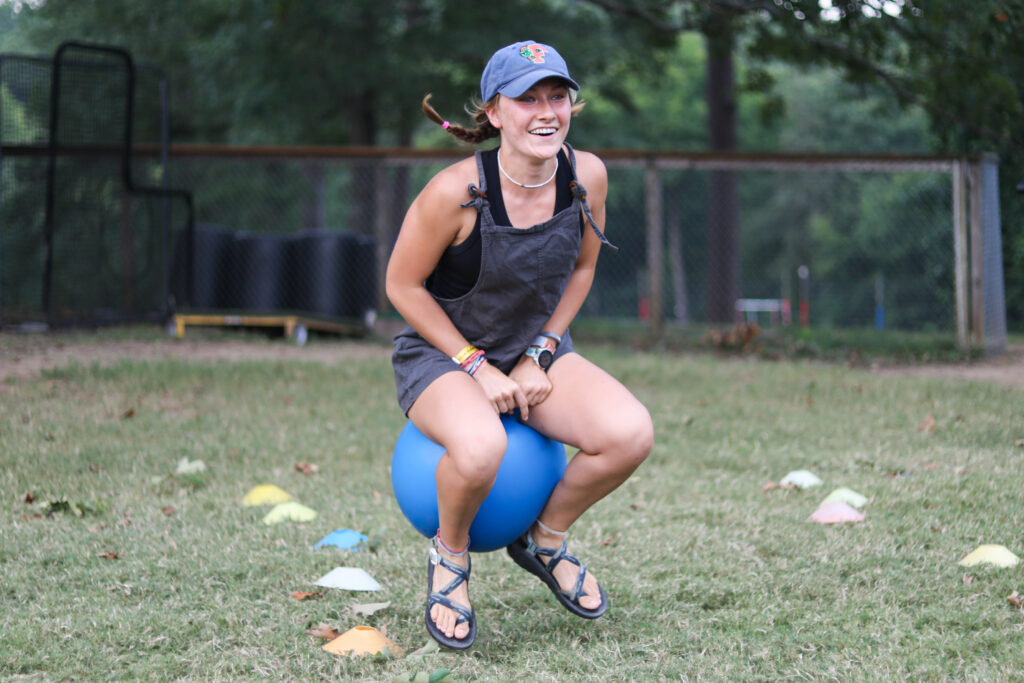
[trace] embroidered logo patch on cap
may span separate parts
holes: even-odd
[[[537,64],[545,62],[544,55],[546,51],[543,46],[536,44],[532,44],[522,47],[520,50],[520,55],[524,58],[533,63]]]

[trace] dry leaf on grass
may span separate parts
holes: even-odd
[[[174,514],[175,512],[175,508],[171,506],[164,506],[160,509],[165,515],[169,516]]]
[[[1024,447],[1024,439],[1017,439],[1019,440],[1015,441],[1015,445],[1019,447]]]
[[[303,600],[316,597],[323,595],[326,591],[309,592],[295,591],[291,591],[290,595],[297,600]]]
[[[319,468],[317,465],[311,464],[307,462],[294,463],[294,469],[308,476],[317,472],[318,472]]]
[[[134,408],[130,408],[120,415],[122,419],[129,419],[133,418],[136,414],[136,410]]]
[[[108,552],[98,554],[97,556],[104,559],[119,559],[119,554],[116,552],[112,552],[108,551]]]
[[[391,602],[380,602],[376,603],[371,603],[355,604],[351,605],[351,609],[358,615],[365,616],[370,616],[390,606]]]
[[[936,426],[935,418],[932,414],[928,414],[923,421],[918,427],[917,429],[919,432],[923,432],[931,434],[935,432]]]
[[[768,481],[762,488],[761,491],[762,493],[779,488],[787,490],[794,490],[797,488],[794,484],[788,483],[784,484],[772,481]]]
[[[328,640],[333,640],[341,635],[339,631],[325,623],[321,623],[306,631],[306,634]]]
[[[965,574],[962,579],[963,584],[965,585],[969,585],[973,584],[974,580],[974,576],[967,574]]]
[[[1017,590],[1014,590],[1007,598],[1007,602],[1013,606],[1020,608],[1024,605],[1019,594]]]
[[[36,498],[35,495],[30,492],[25,492],[23,499],[23,503],[30,504],[34,502]]]

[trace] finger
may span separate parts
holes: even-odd
[[[513,396],[520,410],[523,421],[528,420],[529,416],[529,404],[525,395],[521,388],[517,388],[514,392]]]

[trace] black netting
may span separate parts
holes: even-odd
[[[0,133],[4,154],[0,161],[0,215],[4,219],[0,236],[0,322],[46,321],[51,323],[100,322],[159,318],[168,312],[169,247],[173,229],[184,230],[191,219],[187,195],[167,188],[167,116],[166,83],[159,69],[135,68],[128,54],[118,49],[65,43],[52,59],[18,56],[0,57]]]

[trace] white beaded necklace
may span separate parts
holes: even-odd
[[[555,177],[557,173],[559,165],[558,157],[556,155],[555,159],[556,163],[554,171],[548,179],[538,184],[524,184],[512,178],[503,167],[500,158],[500,152],[496,155],[499,169],[506,179],[518,186],[527,189],[534,189],[542,187],[551,182]]]

